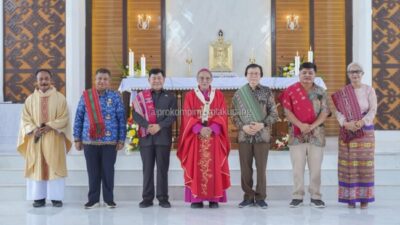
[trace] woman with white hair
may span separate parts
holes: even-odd
[[[372,87],[362,83],[363,69],[361,65],[353,62],[347,66],[347,73],[350,83],[343,88],[332,95],[333,101],[337,110],[335,114],[340,125],[338,165],[339,191],[339,202],[347,203],[349,208],[355,208],[357,202],[360,202],[360,206],[363,210],[368,207],[368,203],[374,201],[374,149],[375,145],[374,128],[373,122],[377,111],[377,99],[375,91]]]

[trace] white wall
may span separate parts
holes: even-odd
[[[229,0],[222,1],[208,0],[197,1],[191,0],[166,0],[166,74],[174,76],[186,76],[187,66],[185,63],[186,55],[186,49],[189,48],[193,51],[192,58],[193,60],[192,75],[196,73],[201,67],[208,67],[208,51],[209,44],[217,39],[219,29],[223,29],[225,40],[231,42],[233,49],[233,72],[243,74],[251,53],[253,47],[255,52],[256,63],[260,64],[264,69],[266,75],[271,75],[271,5],[270,1],[260,0],[236,1],[233,3]]]

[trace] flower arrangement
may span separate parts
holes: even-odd
[[[280,138],[277,138],[275,141],[275,143],[273,149],[281,151],[289,150],[288,144],[289,138],[289,134],[286,134],[286,135]]]
[[[293,77],[295,74],[295,63],[293,62],[290,63],[282,67],[279,67],[280,73],[281,76],[284,77]]]
[[[129,76],[129,66],[127,65],[123,65],[122,63],[118,63],[118,67],[121,72],[121,77],[123,78],[127,78],[125,77]]]
[[[283,66],[279,66],[279,76],[282,77],[293,77],[295,74],[295,63],[294,58],[291,62]],[[304,61],[304,57],[300,57],[300,63],[301,65]]]
[[[127,136],[126,134],[127,141],[125,144],[125,151],[128,155],[129,154],[135,151],[139,150],[139,139],[138,132],[139,126],[134,122],[132,117],[130,117],[127,122]]]
[[[118,68],[120,69],[121,73],[121,77],[124,78],[128,77],[129,75],[129,65],[123,65],[122,63],[118,63]],[[134,65],[134,70],[136,75],[141,74],[141,69],[138,62]],[[146,73],[147,75],[149,71],[147,67],[146,69]]]

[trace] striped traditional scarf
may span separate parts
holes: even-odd
[[[153,124],[157,122],[157,120],[155,108],[154,103],[152,98],[152,94],[150,89],[146,89],[139,93],[137,95],[135,99],[132,104],[134,111],[138,113],[138,114],[146,119],[149,123],[149,124]],[[140,137],[144,137],[148,135],[149,134],[145,127],[139,127],[139,135]]]
[[[98,94],[96,89],[91,89],[84,91],[83,95],[85,103],[86,111],[87,111],[90,125],[89,130],[89,135],[91,139],[95,139],[102,138],[105,134],[105,124],[102,116],[100,103]]]
[[[266,116],[257,100],[255,98],[251,91],[250,86],[247,84],[239,89],[235,98],[233,98],[234,103],[237,107],[240,110],[244,110],[240,112],[238,112],[239,116],[242,121],[246,124],[250,123],[251,122],[262,122],[262,121],[265,117]]]
[[[332,94],[332,99],[335,106],[338,111],[344,115],[347,121],[357,121],[362,119],[362,115],[360,107],[358,103],[357,97],[351,84],[349,84],[342,89]],[[346,130],[343,125],[340,129],[340,136],[344,142],[348,143],[353,139],[363,137],[364,133],[362,129],[360,129],[354,132]]]

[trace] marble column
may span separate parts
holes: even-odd
[[[4,37],[3,28],[3,1],[0,1],[0,44],[0,69],[0,103],[4,101],[4,92],[3,85],[4,73],[4,69],[3,61],[4,63],[3,56],[3,35]]]
[[[353,61],[360,63],[364,67],[365,73],[363,77],[363,81],[365,84],[372,85],[372,4],[371,0],[354,0],[353,3]]]
[[[85,26],[86,24],[85,1],[73,1],[66,1],[66,96],[70,111],[71,122],[73,120],[75,115],[75,111],[81,95],[85,87],[85,75],[86,71],[85,66]]]

